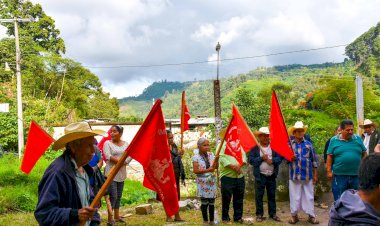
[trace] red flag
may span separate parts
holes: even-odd
[[[189,126],[188,122],[191,116],[190,116],[188,108],[186,104],[185,97],[185,91],[183,91],[182,94],[181,114],[181,133],[182,133],[187,130],[189,130]]]
[[[22,160],[21,169],[24,173],[29,174],[39,159],[45,152],[54,140],[51,136],[42,129],[36,122],[32,120],[31,123],[28,136],[25,150],[24,155]]]
[[[106,161],[106,159],[105,155],[103,151],[104,144],[107,140],[111,140],[111,131],[112,127],[108,130],[107,134],[109,135],[106,137],[102,137],[102,138],[98,144],[99,145],[97,145],[100,150],[102,154],[102,157],[103,161]]]
[[[271,144],[270,142],[271,149],[275,150],[277,153],[285,158],[290,161],[293,155],[293,153],[289,146],[289,138],[284,121],[275,91],[273,91],[272,94],[272,103],[270,115],[270,127],[269,125]]]
[[[251,148],[257,145],[254,137],[250,129],[243,118],[235,105],[233,105],[232,110],[233,118],[231,123],[227,129],[226,140],[226,148],[224,153],[228,155],[232,156],[240,163],[238,164],[243,164],[242,153],[240,151],[249,152]]]
[[[127,149],[130,157],[131,157],[137,161],[143,166],[145,175],[143,185],[148,188],[158,193],[168,216],[172,216],[179,211],[177,192],[173,166],[171,160],[171,156],[167,139],[166,129],[161,107],[161,100],[158,99],[144,122]]]

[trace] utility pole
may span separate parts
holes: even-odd
[[[364,118],[364,107],[363,88],[363,84],[362,77],[359,75],[357,75],[355,80],[356,88],[356,109],[357,121],[357,125],[359,125],[363,124]],[[360,134],[361,134],[361,130],[359,126],[357,126],[357,133]]]
[[[19,18],[15,18],[13,19],[0,19],[0,23],[3,22],[9,22],[14,23],[14,33],[15,37],[16,53],[16,69],[17,91],[17,111],[18,133],[18,151],[19,159],[21,159],[21,153],[24,146],[24,136],[23,125],[22,94],[22,86],[21,77],[21,54],[19,44],[18,26],[18,22],[31,22],[32,20],[33,19],[25,18],[23,19]]]
[[[220,142],[220,138],[219,135],[222,128],[221,111],[221,103],[220,90],[219,71],[219,55],[221,47],[221,46],[218,41],[216,46],[217,56],[217,78],[218,79],[214,80],[214,101],[215,115],[216,139],[216,145],[218,146]]]

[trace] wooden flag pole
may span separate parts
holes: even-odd
[[[232,115],[229,120],[229,122],[226,129],[225,134],[224,132],[223,137],[220,143],[220,145],[219,145],[216,153],[215,156],[219,156],[221,150],[227,134],[228,132],[228,130],[231,124],[234,117],[234,115]]]
[[[127,148],[123,154],[119,159],[117,163],[112,167],[110,172],[105,182],[93,200],[90,205],[91,208],[95,208],[101,200],[108,188],[111,184],[116,175],[120,169],[124,164],[125,161],[128,156],[128,149],[130,148]],[[83,225],[87,222],[83,221],[80,221],[82,222],[79,222],[78,226],[85,226]]]

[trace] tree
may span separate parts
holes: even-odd
[[[362,73],[367,76],[380,78],[380,21],[375,27],[371,27],[368,31],[364,33],[353,42],[347,46],[345,52],[348,57],[355,62],[358,67],[358,71]]]
[[[0,0],[0,18],[32,18],[34,22],[23,23],[19,23],[19,30],[20,36],[24,37],[24,39],[20,39],[21,45],[23,47],[30,45],[31,43],[35,43],[45,51],[51,51],[57,53],[65,53],[65,45],[63,39],[59,37],[60,31],[55,28],[55,22],[50,16],[46,15],[42,8],[40,4],[33,5],[33,3],[29,1],[21,0]],[[7,34],[13,36],[14,36],[14,23],[4,23],[3,26],[7,27]]]

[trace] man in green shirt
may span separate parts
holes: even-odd
[[[331,139],[329,147],[327,153],[327,162],[326,166],[328,179],[332,180],[332,190],[334,197],[334,201],[338,200],[343,192],[348,189],[358,189],[358,169],[362,158],[367,155],[365,147],[360,136],[353,134],[354,125],[352,120],[343,120],[340,125],[342,132]]]
[[[243,163],[241,166],[235,158],[229,155],[224,154],[224,152],[220,154],[219,164],[221,181],[222,208],[222,222],[227,223],[231,220],[228,213],[231,200],[233,198],[233,205],[234,211],[233,218],[234,222],[241,223],[243,222],[242,218],[243,212],[243,204],[245,187],[245,183],[243,171],[242,167],[246,166],[246,155],[244,151],[242,151]]]

